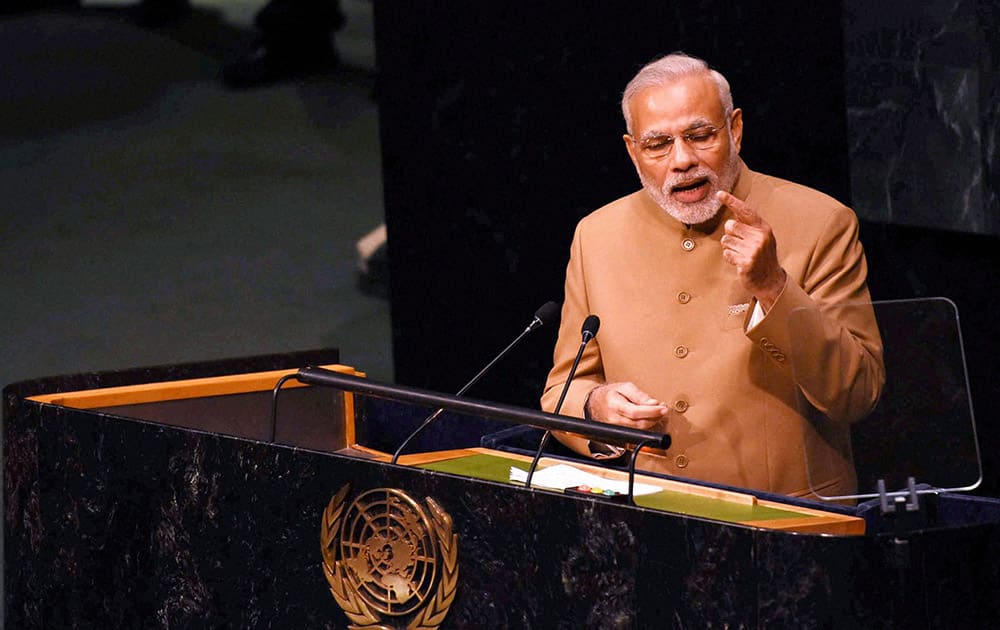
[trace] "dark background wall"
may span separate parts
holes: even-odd
[[[854,206],[860,215],[875,221],[1000,236],[1000,73],[1000,4],[995,0],[929,0],[918,3],[896,0],[874,3],[861,0],[846,0],[844,23],[849,148]]]
[[[608,2],[479,4],[445,2],[406,8],[386,3],[376,6],[376,46],[380,76],[380,114],[386,207],[392,263],[392,309],[396,379],[401,382],[454,391],[526,324],[535,308],[548,299],[559,299],[574,224],[591,210],[637,188],[636,175],[623,147],[619,93],[641,64],[675,49],[704,57],[727,74],[740,103],[747,103],[744,157],[752,166],[805,182],[844,198],[848,192],[842,48],[837,4],[818,9],[791,2],[767,4],[766,10],[750,11],[719,2],[642,3],[625,10]],[[484,382],[477,394],[534,405],[551,358],[551,343],[536,338],[491,382]],[[512,375],[520,374],[524,382],[511,384]]]
[[[989,452],[999,437],[990,428],[991,408],[1000,397],[991,377],[997,337],[989,320],[996,300],[984,286],[996,286],[996,237],[955,234],[955,228],[988,232],[995,206],[995,143],[982,135],[987,119],[964,120],[961,94],[946,97],[951,84],[935,83],[945,52],[913,40],[933,31],[920,20],[954,18],[955,12],[899,19],[910,29],[871,26],[878,16],[856,3],[734,3],[706,1],[674,4],[585,2],[468,4],[450,1],[410,7],[375,4],[385,204],[391,255],[393,342],[397,382],[454,392],[526,325],[535,309],[548,299],[559,299],[574,224],[588,212],[639,186],[621,141],[620,92],[643,62],[678,49],[706,58],[730,79],[737,106],[744,107],[746,126],[743,157],[752,168],[811,185],[850,203],[859,189],[875,299],[945,295],[955,300],[962,312],[981,439],[987,456],[985,492],[997,493],[997,467]],[[551,360],[554,330],[542,331],[518,348],[468,395],[534,407]],[[906,186],[945,191],[966,168],[931,148],[950,146],[945,136],[931,136],[922,146],[940,161],[903,160],[899,154],[919,152],[910,140],[922,130],[977,128],[978,155],[965,159],[978,167],[976,195],[937,194],[923,203]],[[980,32],[992,19],[984,2],[959,15],[965,32]],[[978,82],[976,112],[989,111],[997,91]],[[993,80],[988,64],[978,61],[965,74]],[[874,122],[882,107],[893,115],[895,133]],[[908,202],[891,204],[871,192],[887,189]],[[888,66],[912,82],[877,74]],[[926,218],[946,215],[945,232]],[[966,222],[955,222],[953,209],[960,207]],[[846,32],[868,39],[861,43],[844,37]],[[929,171],[943,183],[935,187],[925,172]],[[904,115],[908,106],[923,114]],[[906,66],[907,53],[919,63]]]

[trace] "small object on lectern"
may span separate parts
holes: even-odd
[[[624,503],[628,501],[628,495],[611,489],[606,489],[584,485],[569,487],[563,490],[565,494],[603,500]]]

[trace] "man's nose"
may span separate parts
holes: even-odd
[[[691,146],[682,138],[678,138],[674,143],[672,154],[672,169],[678,171],[686,171],[698,164],[699,159],[697,154]]]

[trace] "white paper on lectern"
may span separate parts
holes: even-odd
[[[566,464],[559,464],[536,470],[532,477],[532,487],[539,487],[558,490],[584,485],[594,488],[600,488],[614,491],[620,494],[628,494],[628,482],[624,481],[607,479]],[[655,493],[662,489],[648,484],[634,483],[633,492],[635,496]],[[513,466],[510,469],[510,481],[524,483],[527,479],[527,471]]]

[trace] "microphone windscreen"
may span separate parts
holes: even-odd
[[[543,325],[548,325],[558,323],[560,316],[560,305],[554,301],[549,301],[543,305],[535,312],[534,317]]]
[[[591,313],[585,320],[582,327],[582,333],[585,338],[591,338],[596,337],[600,324],[599,317]]]

